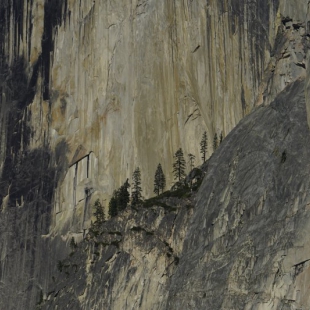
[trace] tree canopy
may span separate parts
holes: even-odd
[[[109,203],[109,212],[108,210],[110,217],[115,217],[118,213],[117,195],[117,191],[114,191]]]
[[[95,218],[94,227],[99,228],[105,220],[105,217],[103,207],[99,199],[98,198],[95,202],[94,207],[95,210],[93,214],[94,214]]]
[[[213,143],[213,147],[214,151],[218,148],[218,136],[216,132],[214,135]]]
[[[162,193],[166,185],[166,181],[165,176],[163,172],[161,164],[159,163],[156,170],[154,180],[154,192],[157,196],[158,195],[160,194],[160,190]]]
[[[113,195],[109,203],[109,214],[112,218],[113,217],[117,215],[119,211],[125,210],[130,200],[130,195],[128,189],[130,185],[127,179],[123,185],[117,190],[113,192]]]
[[[120,187],[117,193],[117,198],[118,210],[120,211],[125,210],[130,200],[130,195],[128,191],[128,189],[130,186],[128,180],[129,179],[127,179],[124,184]]]
[[[132,206],[135,206],[142,202],[142,197],[141,178],[141,173],[139,167],[137,167],[134,172],[132,177],[133,181],[132,201]]]
[[[208,132],[204,131],[200,144],[200,150],[201,156],[203,163],[206,161],[207,147],[207,133]]]
[[[181,148],[175,153],[174,157],[175,161],[173,165],[173,172],[175,180],[176,180],[180,181],[184,179],[186,175],[185,172],[186,164],[183,153],[182,148]]]

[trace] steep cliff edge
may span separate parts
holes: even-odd
[[[70,253],[68,244],[72,235],[80,242],[90,226],[92,202],[98,197],[107,202],[113,190],[131,175],[136,166],[141,167],[144,196],[151,194],[156,165],[161,162],[171,185],[172,154],[181,146],[186,154],[192,153],[199,157],[199,142],[203,131],[207,129],[209,142],[216,132],[226,136],[245,115],[261,104],[266,106],[275,99],[297,92],[302,98],[302,87],[309,85],[309,3],[302,1],[275,0],[177,1],[135,0],[131,1],[19,0],[3,0],[0,4],[0,173],[0,309],[31,309],[39,301],[42,291],[45,298],[55,284],[53,278],[57,272],[57,261],[62,260]],[[154,307],[165,307],[166,296],[176,305],[191,301],[188,307],[204,306],[207,301],[198,301],[195,294],[187,296],[186,302],[177,296],[177,292],[186,290],[185,278],[176,283],[184,269],[172,264],[169,275],[176,273],[171,282],[165,280],[157,295],[160,301],[152,300]],[[210,197],[206,189],[206,197],[201,192],[194,223],[189,225],[184,219],[184,227],[190,226],[185,249],[200,257],[190,245],[190,240],[197,245],[194,228],[204,216],[201,205]],[[215,222],[203,232],[210,231],[215,245],[234,222],[229,218],[220,230]],[[232,296],[240,298],[238,305],[252,306],[251,301],[243,301],[245,296],[230,289],[225,302],[219,297],[216,306],[223,307],[235,303]],[[206,261],[201,267],[209,269],[210,253],[224,253],[219,245],[211,246],[206,244]],[[288,154],[280,145],[274,150],[275,156],[287,166]],[[268,300],[270,291],[254,291],[259,303]],[[263,134],[269,131],[271,124],[267,122],[263,128],[252,115],[253,123]],[[166,242],[178,244],[181,250],[183,238],[173,240],[167,231]],[[230,157],[218,159],[220,150],[212,160],[222,167]],[[91,303],[86,295],[76,300],[82,308]],[[189,279],[194,291],[201,291],[198,275],[196,281]],[[154,255],[160,260],[166,248],[156,243],[159,252]],[[230,147],[237,153],[242,134]],[[307,83],[294,84],[278,97],[279,93],[289,85],[300,79]],[[280,293],[279,304],[298,302],[295,298],[285,301]],[[185,250],[182,255],[196,262],[192,273],[199,264]],[[302,101],[293,96],[289,102],[303,105]],[[227,219],[225,202],[225,207],[216,209]],[[256,184],[253,179],[250,189],[255,197]],[[302,115],[299,126],[304,126],[305,109]],[[231,281],[223,276],[221,287]],[[172,257],[164,260],[164,265],[175,261]],[[272,180],[268,179],[271,184],[281,175],[281,170]],[[305,262],[297,273],[305,277],[300,269],[308,267]],[[124,306],[130,308],[136,301],[131,300]],[[223,193],[218,191],[216,199],[221,199]],[[296,141],[303,141],[295,131]],[[301,151],[306,152],[304,145],[298,145]],[[111,274],[116,275],[119,269],[113,269]],[[123,233],[132,231],[126,226]],[[298,193],[292,189],[290,197]],[[265,164],[271,165],[269,156]],[[301,278],[296,276],[297,286]],[[209,144],[209,155],[213,152]],[[293,162],[292,169],[298,170]],[[81,258],[81,266],[86,262]]]
[[[309,184],[310,156],[309,143],[310,136],[306,117],[305,104],[304,81],[297,81],[280,93],[269,107],[261,107],[247,117],[233,130],[210,160],[207,173],[198,195],[198,200],[187,236],[178,268],[173,280],[168,300],[169,309],[269,309],[306,309],[310,307],[309,290]]]
[[[310,164],[310,133],[307,123],[304,90],[304,81],[296,81],[279,94],[270,106],[259,108],[241,121],[239,125],[231,132],[205,166],[206,176],[197,194],[193,194],[192,199],[166,199],[167,209],[155,205],[151,208],[129,209],[119,217],[104,223],[102,234],[94,239],[84,241],[63,263],[62,271],[57,273],[55,289],[45,296],[46,301],[41,304],[42,309],[64,309],[70,305],[77,309],[304,309],[310,308],[309,287],[310,256],[309,252],[310,208],[309,180]]]

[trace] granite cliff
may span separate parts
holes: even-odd
[[[310,151],[308,147],[310,141],[309,128],[307,123],[303,81],[296,81],[279,94],[269,107],[260,107],[242,120],[203,167],[205,177],[199,191],[186,198],[167,198],[149,208],[142,207],[138,210],[129,209],[120,216],[105,223],[98,237],[83,241],[62,263],[62,270],[55,273],[54,288],[46,296],[46,301],[41,304],[41,309],[63,309],[72,306],[76,309],[308,309],[310,304],[309,287],[310,256],[309,251],[309,195]]]
[[[1,90],[0,121],[0,309],[32,309],[40,300],[42,308],[61,309],[73,304],[76,309],[181,309],[307,309],[310,305],[307,294],[308,281],[307,227],[308,209],[308,159],[309,131],[306,116],[310,115],[309,90],[309,1],[270,0],[180,1],[147,1],[3,0],[0,4],[0,86]],[[137,166],[141,167],[144,197],[152,196],[153,177],[158,162],[162,163],[168,183],[172,184],[171,168],[174,152],[180,147],[199,158],[199,142],[205,129],[211,142],[214,134],[222,132],[226,138],[204,167],[206,175],[200,190],[188,199],[169,198],[165,205],[126,211],[116,219],[106,222],[99,240],[85,241],[91,220],[93,203],[98,198],[107,204],[112,192],[126,180]],[[70,258],[69,242],[73,235],[78,242],[78,248]],[[57,261],[65,261],[69,269],[61,273],[57,269]],[[213,153],[210,142],[208,156]]]

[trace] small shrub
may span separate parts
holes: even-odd
[[[122,233],[118,231],[111,231],[107,233],[110,235],[116,235],[114,234],[121,236],[122,236]]]
[[[145,230],[141,227],[137,226],[133,226],[131,229],[131,231],[140,232]]]
[[[60,272],[64,271],[63,270],[64,265],[62,261],[59,260],[57,264],[57,268],[59,271]]]
[[[179,264],[179,259],[180,261],[179,257],[175,256],[174,258],[175,258],[174,262],[176,266],[177,265]]]
[[[41,305],[43,302],[43,293],[42,288],[40,291],[39,300],[37,304],[37,305]]]
[[[77,243],[75,241],[74,237],[72,237],[70,243],[70,247],[73,252],[77,247]]]
[[[115,247],[119,248],[119,245],[120,241],[114,240],[116,241],[112,241],[111,244],[112,245],[117,246]]]

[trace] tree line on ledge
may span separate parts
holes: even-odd
[[[132,187],[131,200],[130,198],[130,194],[128,190],[130,186],[128,178],[120,188],[114,191],[111,199],[109,203],[109,208],[108,212],[110,217],[115,217],[120,212],[126,209],[130,202],[132,207],[136,207],[142,204],[143,200],[141,182],[141,172],[138,166],[134,171],[132,177]],[[173,172],[174,180],[177,182],[173,185],[172,189],[176,190],[185,185],[186,169],[186,163],[182,149],[183,148],[179,148],[174,155]],[[166,179],[161,164],[159,163],[155,172],[154,179],[154,193],[158,196],[163,193],[166,186]],[[94,205],[94,211],[95,221],[92,225],[91,229],[94,230],[98,229],[105,220],[105,216],[101,202],[97,199]],[[204,130],[200,144],[200,150],[201,158],[203,163],[206,162],[208,145],[207,132]],[[221,132],[219,139],[217,133],[215,133],[213,141],[213,150],[215,151],[224,138]],[[188,161],[191,171],[195,168],[195,156],[191,152],[188,156]],[[192,187],[192,182],[189,186]]]

